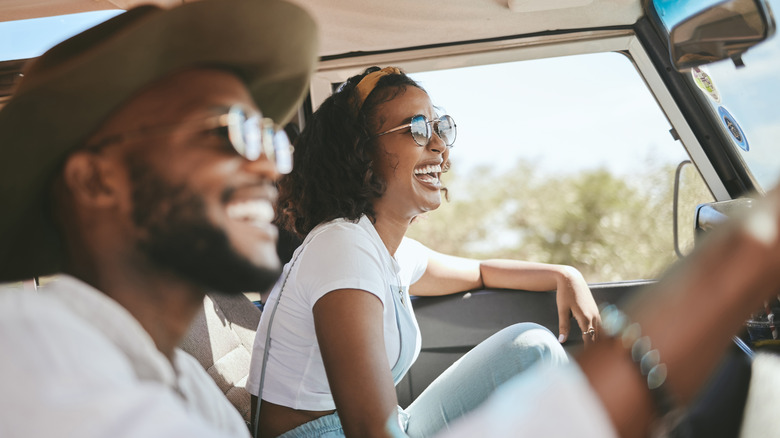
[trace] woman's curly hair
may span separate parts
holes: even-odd
[[[373,162],[376,155],[377,141],[373,138],[374,131],[380,123],[377,107],[401,94],[410,86],[422,89],[420,85],[403,73],[382,76],[361,107],[355,102],[356,86],[367,74],[377,71],[379,67],[372,67],[344,82],[334,94],[327,98],[307,122],[306,126],[295,141],[294,167],[291,173],[282,177],[279,183],[279,199],[276,224],[303,238],[318,224],[338,218],[356,221],[364,214],[375,221],[373,202],[385,192],[385,183],[374,170]]]

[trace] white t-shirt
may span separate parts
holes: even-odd
[[[335,409],[316,336],[312,311],[314,304],[327,293],[341,289],[359,289],[376,295],[383,303],[384,337],[389,367],[401,370],[397,383],[420,352],[420,333],[409,301],[408,286],[417,281],[426,270],[429,250],[418,242],[405,237],[393,259],[370,221],[365,215],[356,223],[343,219],[334,220],[315,227],[294,254],[270,295],[259,324],[254,346],[250,373],[246,389],[257,396],[269,323],[283,284],[287,280],[273,322],[267,368],[261,399],[296,409],[321,411]],[[402,341],[413,348],[413,353],[398,363]],[[396,315],[396,309],[406,313]]]
[[[198,362],[184,351],[175,350],[174,365],[158,350],[150,336],[128,311],[107,296],[75,278],[63,276],[39,292],[8,290],[0,290],[0,347],[3,357],[0,364],[0,437],[56,437],[60,438],[149,437],[248,437],[248,430],[242,418]]]

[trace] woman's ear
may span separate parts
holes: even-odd
[[[85,206],[100,207],[107,207],[118,203],[118,190],[120,186],[122,176],[113,160],[99,154],[84,151],[80,151],[72,154],[67,158],[62,173],[63,181],[75,202]]]

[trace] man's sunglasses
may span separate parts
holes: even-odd
[[[413,139],[419,146],[423,147],[427,146],[434,132],[444,142],[447,147],[452,147],[457,135],[457,127],[453,118],[448,115],[444,115],[434,120],[428,120],[426,116],[422,115],[416,115],[411,118],[410,123],[396,127],[378,134],[374,137],[377,137],[409,128]]]
[[[279,128],[271,119],[263,117],[261,113],[241,104],[233,104],[226,113],[200,120],[190,121],[172,125],[153,127],[127,133],[119,134],[108,137],[90,146],[89,149],[98,149],[112,143],[122,142],[135,138],[161,134],[190,125],[204,131],[215,131],[226,138],[236,152],[248,160],[256,162],[264,153],[268,159],[275,163],[276,169],[279,173],[284,174],[290,173],[292,169],[292,155],[293,149],[287,136],[283,129]]]

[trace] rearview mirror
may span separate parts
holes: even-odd
[[[655,0],[654,5],[659,16],[669,32],[669,43],[671,58],[676,70],[683,71],[699,65],[730,58],[738,66],[742,65],[741,56],[751,47],[766,39],[774,33],[775,26],[774,19],[768,5],[762,0],[690,0],[686,1]]]

